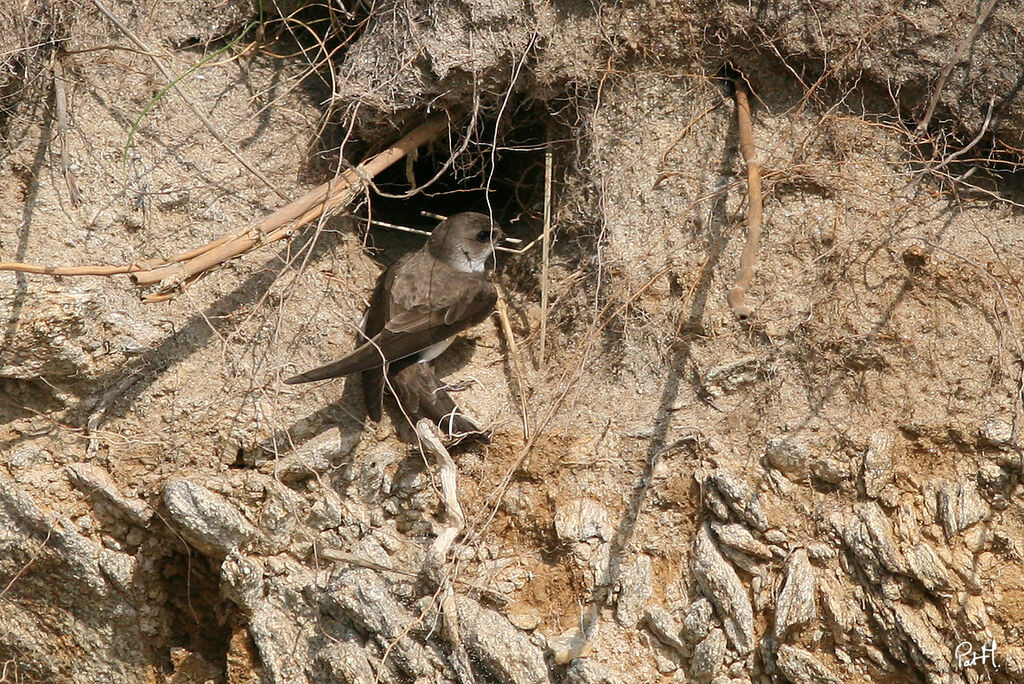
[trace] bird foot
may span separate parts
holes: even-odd
[[[466,381],[460,381],[452,383],[447,383],[442,387],[445,391],[454,392],[460,392],[469,389],[475,382],[468,380]]]
[[[485,443],[490,443],[490,431],[481,427],[472,419],[459,412],[444,416],[437,424],[447,439],[454,443],[459,442],[467,438],[473,438]]]

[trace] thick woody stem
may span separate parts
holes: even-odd
[[[95,276],[130,275],[138,286],[145,287],[163,283],[161,292],[147,295],[144,301],[153,302],[171,298],[175,290],[192,282],[215,266],[247,252],[256,247],[287,237],[302,227],[344,206],[365,189],[368,181],[421,145],[435,138],[448,127],[448,117],[442,114],[432,117],[387,149],[276,211],[257,225],[223,237],[199,247],[165,259],[154,259],[118,266],[57,266],[15,262],[0,262],[0,270],[57,276]]]
[[[173,286],[187,283],[210,269],[259,245],[275,241],[287,236],[297,229],[347,204],[364,188],[366,182],[422,144],[434,138],[447,128],[447,116],[437,116],[430,119],[387,149],[354,168],[348,170],[279,210],[251,229],[219,240],[209,244],[187,259],[171,259],[182,262],[132,274],[136,284],[143,288],[170,279]]]
[[[746,303],[745,296],[754,275],[754,265],[758,252],[763,220],[763,204],[761,186],[761,173],[753,137],[749,99],[745,81],[742,76],[738,75],[734,78],[740,148],[747,169],[749,206],[747,239],[740,257],[740,271],[732,289],[728,292],[727,300],[735,315],[741,320],[749,319],[754,313],[753,307]]]
[[[443,442],[443,436],[436,425],[428,419],[424,418],[418,421],[415,428],[424,456],[428,453],[434,457],[438,464],[446,515],[446,524],[428,550],[425,570],[439,582],[440,599],[443,616],[443,631],[453,651],[456,674],[460,684],[476,684],[469,657],[460,633],[458,609],[452,585],[452,575],[442,572],[448,552],[455,539],[465,526],[465,517],[457,496],[457,468]]]

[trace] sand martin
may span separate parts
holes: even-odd
[[[383,273],[378,282],[362,324],[358,347],[342,359],[285,380],[285,384],[297,384],[362,372],[364,395],[369,416],[376,421],[381,419],[385,377],[392,379],[411,364],[430,362],[448,347],[458,333],[486,319],[494,310],[498,294],[486,273],[486,267],[503,235],[502,230],[485,215],[477,213],[459,213],[441,222],[420,250],[402,257]],[[420,397],[418,404],[427,407],[435,403],[424,399],[430,394],[440,397],[434,408],[451,414],[454,404],[435,375],[418,370],[400,376],[400,398]],[[437,420],[436,411],[422,414]]]

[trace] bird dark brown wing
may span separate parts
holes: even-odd
[[[496,289],[484,274],[457,271],[422,252],[417,252],[390,269],[381,284],[379,308],[371,307],[366,326],[368,335],[382,318],[385,322],[383,328],[350,354],[337,361],[286,380],[285,384],[295,384],[336,377],[379,367],[388,361],[396,361],[417,353],[480,322],[493,312],[497,297]]]

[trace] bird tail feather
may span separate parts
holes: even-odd
[[[364,344],[347,356],[336,361],[284,380],[285,384],[298,384],[327,379],[344,376],[363,371],[383,365],[383,358],[378,348],[370,342]]]

